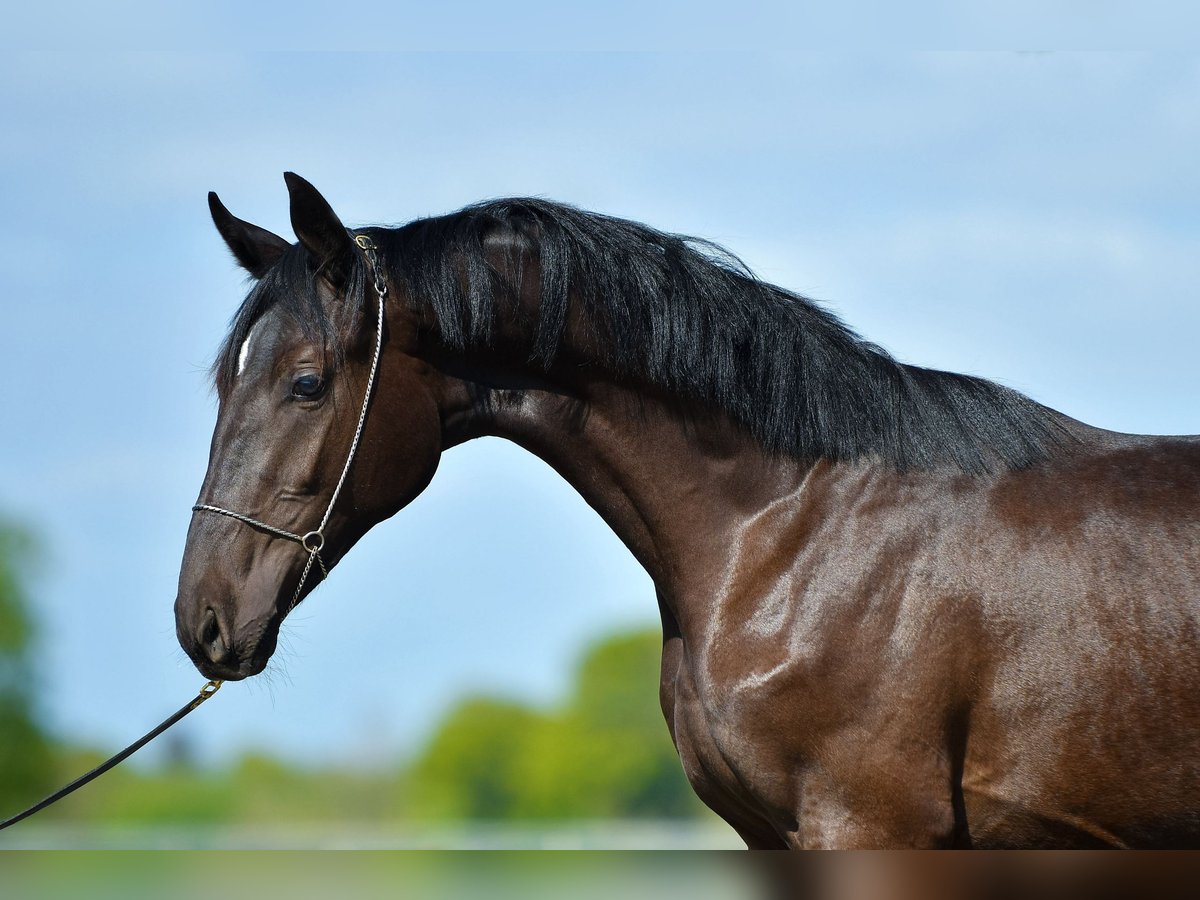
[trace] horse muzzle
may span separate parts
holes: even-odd
[[[213,605],[197,604],[199,615],[187,615],[177,599],[176,608],[177,636],[182,648],[204,677],[216,680],[236,681],[262,673],[276,647],[278,627],[269,621],[249,622],[235,629],[230,622],[231,617]]]

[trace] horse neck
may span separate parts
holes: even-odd
[[[681,400],[591,370],[582,375],[568,366],[549,376],[514,374],[512,369],[442,362],[439,367],[454,371],[448,378],[457,385],[443,411],[448,446],[482,435],[498,436],[517,443],[551,465],[602,517],[648,571],[668,603],[680,584],[718,577],[737,523],[797,489],[810,466],[766,453],[754,438],[724,417],[694,407]]]

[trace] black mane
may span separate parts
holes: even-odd
[[[521,284],[502,285],[485,252],[485,240],[501,235],[526,244],[536,253],[541,273],[541,302],[529,345],[531,364],[544,369],[551,365],[564,344],[569,300],[579,301],[599,366],[722,411],[748,428],[768,449],[807,458],[857,459],[874,456],[901,469],[953,466],[967,472],[1025,467],[1046,457],[1065,436],[1059,415],[1016,392],[984,379],[900,364],[879,347],[867,343],[814,301],[756,279],[737,258],[707,241],[660,232],[639,224],[533,198],[484,202],[447,216],[419,220],[397,229],[367,229],[378,242],[394,283],[404,285],[412,302],[432,312],[444,343],[456,350],[488,344],[496,332],[501,294],[520,294]],[[271,302],[286,303],[308,333],[322,337],[335,354],[352,321],[331,322],[317,299],[301,252],[292,252],[252,291],[237,316],[215,366],[219,385],[235,368],[238,349],[253,323]],[[355,322],[363,315],[363,271],[356,270],[348,308]]]

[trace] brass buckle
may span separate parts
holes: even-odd
[[[210,680],[200,689],[199,696],[199,700],[206,700],[217,692],[223,683],[221,680]]]

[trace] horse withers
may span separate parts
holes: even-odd
[[[180,642],[205,676],[231,680],[263,671],[286,615],[372,526],[399,511],[429,484],[443,451],[482,434],[506,437],[546,460],[598,511],[655,580],[664,633],[660,701],[685,771],[697,793],[753,847],[1016,847],[1196,846],[1200,841],[1200,438],[1123,435],[1092,428],[989,381],[897,363],[810,300],[758,280],[716,246],[542,200],[499,200],[395,228],[346,229],[311,184],[288,174],[295,244],[234,217],[210,194],[214,222],[240,265],[255,279],[213,366],[220,405],[207,473],[188,536],[175,611]]]

